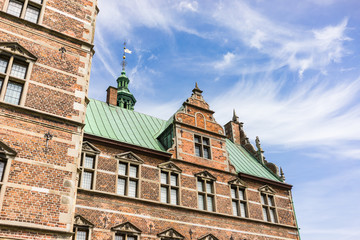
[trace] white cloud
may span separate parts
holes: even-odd
[[[231,67],[229,66],[233,65],[233,61],[235,60],[235,54],[231,53],[232,52],[228,52],[224,55],[222,60],[215,63],[214,66],[217,69],[224,70],[226,68]]]
[[[178,6],[178,9],[181,11],[186,11],[197,12],[198,8],[198,3],[195,1],[181,1]]]

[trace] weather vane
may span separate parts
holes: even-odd
[[[124,49],[123,56],[122,67],[122,71],[125,71],[125,68],[127,64],[126,59],[126,55],[124,54],[128,53],[131,54],[132,52],[132,51],[126,48],[126,41],[124,41]]]

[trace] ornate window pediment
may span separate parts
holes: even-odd
[[[165,240],[168,239],[177,239],[181,240],[185,238],[185,237],[175,230],[176,229],[171,228],[169,229],[168,229],[158,234],[158,238],[159,236],[160,238]]]
[[[17,154],[17,152],[4,143],[0,141],[0,158],[6,158],[6,159],[10,157],[15,157]]]
[[[199,172],[201,173],[196,173],[195,176],[199,178],[206,179],[214,181],[216,181],[216,176],[215,178],[212,174],[205,170],[206,171]]]
[[[23,58],[35,61],[37,60],[37,57],[30,52],[19,44],[15,42],[0,42],[0,52],[2,51],[9,52],[14,55],[19,56]]]
[[[122,160],[129,162],[131,162],[141,164],[145,162],[138,156],[132,152],[126,152],[124,153],[118,154],[114,157],[117,159]]]
[[[276,192],[274,189],[267,185],[265,185],[261,187],[258,189],[261,193],[262,192],[269,194],[275,194]]]
[[[86,141],[84,141],[82,145],[82,151],[84,152],[98,154],[100,153],[100,150],[98,149],[92,144]]]
[[[177,165],[170,161],[167,162],[163,163],[162,163],[158,165],[158,167],[164,170],[170,171],[178,173],[181,173],[182,171]]]
[[[214,236],[215,235],[209,234],[204,236],[203,236],[197,239],[200,240],[220,240]]]
[[[234,179],[228,182],[230,185],[235,185],[240,187],[244,187],[245,188],[247,186],[245,182],[239,178],[235,178],[237,179]]]
[[[111,228],[112,231],[115,231],[125,233],[131,233],[137,235],[141,233],[142,231],[131,223],[130,222],[127,222],[123,223]]]
[[[92,228],[94,227],[94,224],[93,224],[89,221],[80,215],[76,215],[74,219],[74,225],[81,227],[85,227]]]

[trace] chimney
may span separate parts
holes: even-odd
[[[117,88],[110,86],[109,86],[107,90],[107,97],[106,102],[110,105],[118,106],[117,105]]]
[[[241,133],[242,131],[242,127],[243,123],[239,122],[239,121],[234,109],[233,115],[233,119],[224,126],[225,130],[225,133],[228,139],[232,140],[235,143],[240,145],[242,144],[241,139],[241,138],[243,134]]]

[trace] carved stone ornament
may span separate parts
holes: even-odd
[[[178,232],[172,228],[168,229],[158,234],[158,238],[159,237],[162,239],[184,239],[185,237]]]
[[[144,163],[144,161],[142,159],[132,152],[124,152],[126,153],[117,154],[115,157],[116,159],[128,161],[140,164]]]
[[[216,176],[215,178],[212,174],[207,171],[202,171],[204,172],[196,173],[195,176],[197,177],[211,180],[216,181]]]
[[[209,234],[204,236],[203,236],[197,239],[200,240],[220,240],[214,236],[215,235]]]
[[[90,143],[86,141],[84,141],[82,147],[82,151],[84,152],[88,152],[98,154],[100,153],[100,150],[95,147],[95,146]]]
[[[89,221],[80,215],[76,215],[74,219],[74,225],[79,226],[87,227],[91,227],[91,228],[95,226]]]
[[[17,154],[17,152],[1,141],[0,142],[0,158],[2,157],[6,158],[11,157],[15,157]]]
[[[229,184],[238,186],[242,187],[246,187],[247,186],[245,182],[239,178],[235,178],[237,179],[234,179],[228,182]]]
[[[140,234],[141,232],[142,231],[131,223],[130,222],[126,222],[111,228],[111,230],[120,232],[124,232],[136,234]]]
[[[165,162],[158,165],[159,168],[170,171],[174,172],[181,173],[182,171],[179,167],[172,162],[170,161],[166,162]]]
[[[262,192],[270,194],[275,194],[276,192],[274,189],[267,185],[265,185],[261,187],[258,189],[261,193]]]
[[[19,44],[15,42],[1,42],[0,45],[0,51],[10,52],[12,54],[20,56],[30,60],[35,61],[37,60],[37,57],[31,53]]]

